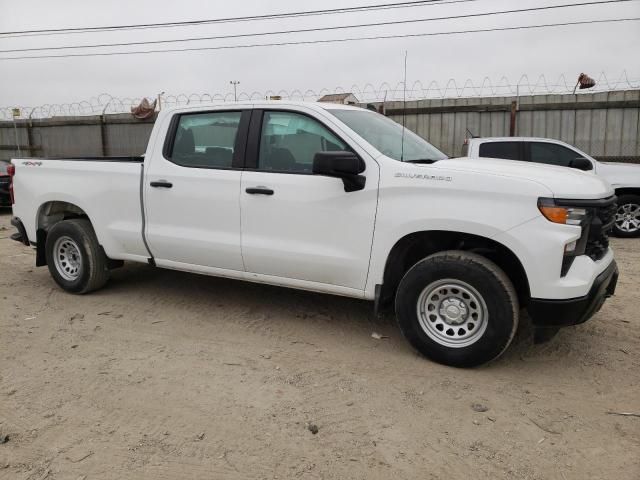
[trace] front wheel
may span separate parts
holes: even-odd
[[[636,237],[640,236],[640,195],[631,195],[620,195],[617,202],[618,206],[616,214],[614,228],[613,227],[614,233],[617,237],[628,238]]]
[[[85,219],[70,219],[54,224],[47,235],[45,249],[47,263],[50,273],[58,285],[68,292],[79,294],[87,293],[100,288],[105,285],[109,277],[109,271],[106,256],[102,250],[89,220]]]
[[[420,353],[437,362],[454,367],[474,367],[490,361],[501,355],[510,344],[517,330],[519,317],[518,298],[512,283],[503,271],[494,263],[482,256],[464,251],[446,251],[429,256],[412,267],[401,280],[396,297],[396,312],[399,325],[405,337]]]

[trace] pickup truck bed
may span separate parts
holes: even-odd
[[[48,159],[20,159],[17,165],[25,170],[14,177],[14,187],[27,208],[33,209],[37,216],[33,219],[43,223],[42,227],[58,220],[71,205],[79,207],[82,212],[95,218],[94,228],[103,248],[115,259],[138,261],[147,261],[149,255],[144,245],[142,234],[141,183],[144,157],[96,157]],[[30,223],[25,222],[25,228],[31,242],[37,242],[37,234]]]

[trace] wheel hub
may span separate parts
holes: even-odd
[[[466,320],[468,311],[466,305],[460,300],[456,298],[447,298],[441,302],[439,312],[445,322],[452,325],[460,325]]]
[[[640,205],[634,204],[624,204],[620,205],[616,213],[616,225],[618,229],[624,232],[632,233],[638,231],[640,228]]]

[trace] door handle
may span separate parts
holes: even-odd
[[[172,183],[165,180],[159,180],[157,181],[151,181],[150,184],[151,187],[160,188],[172,188],[173,184]]]
[[[251,194],[272,195],[274,194],[274,190],[270,189],[266,187],[258,186],[260,187],[249,188],[245,189],[246,193]]]

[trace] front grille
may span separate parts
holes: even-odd
[[[605,255],[609,247],[609,235],[614,225],[617,206],[615,197],[612,197],[592,207],[591,221],[587,233],[588,237],[585,249],[585,254],[595,261],[602,259]]]

